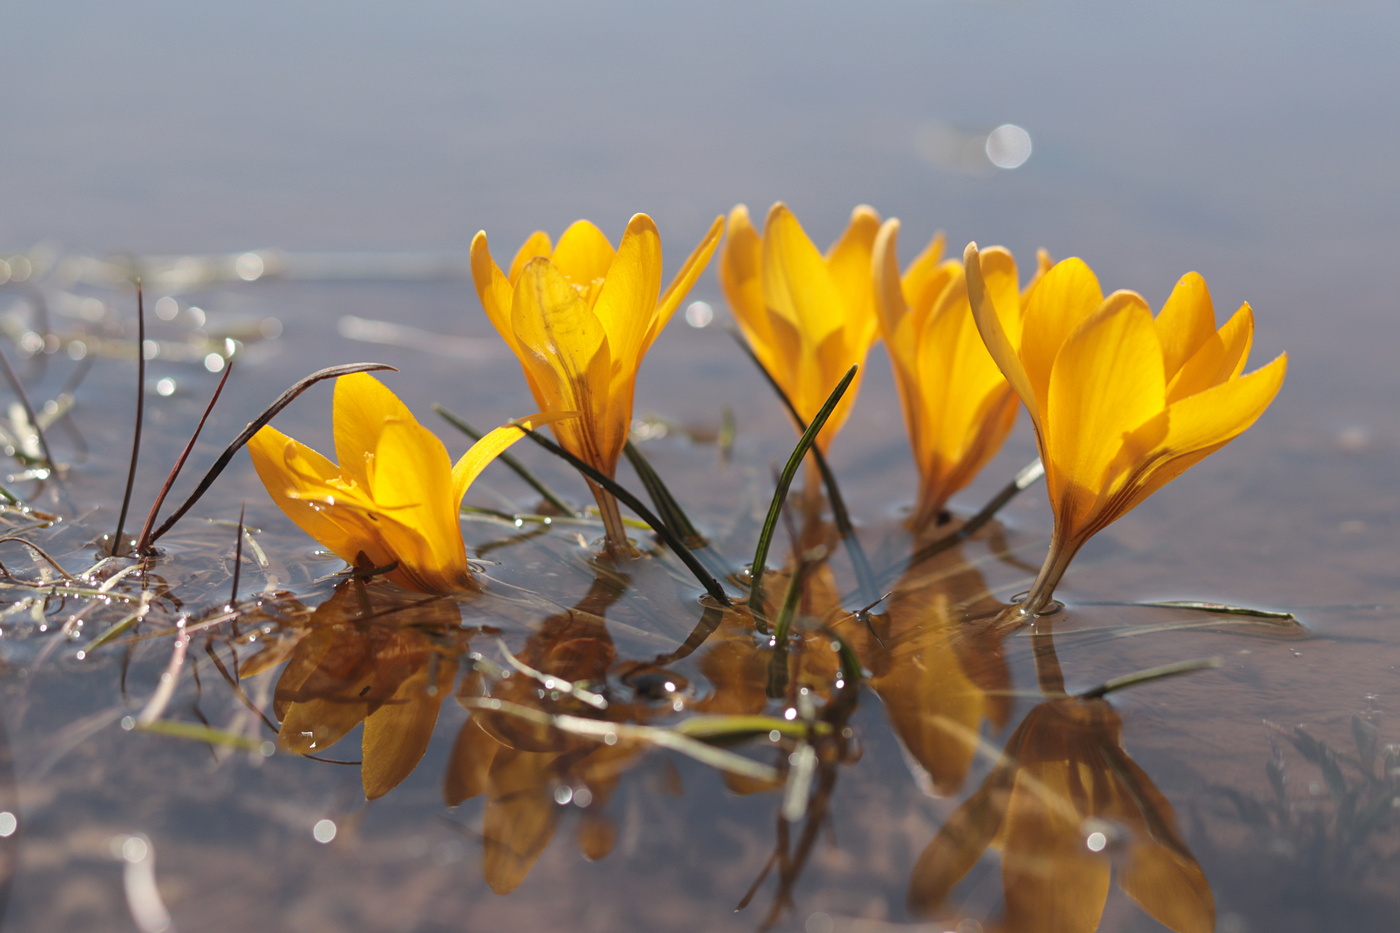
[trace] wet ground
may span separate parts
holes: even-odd
[[[743,614],[707,608],[692,577],[664,554],[613,569],[590,560],[596,522],[534,524],[539,496],[495,465],[467,503],[525,518],[470,517],[463,526],[490,579],[481,599],[426,602],[351,582],[274,508],[242,455],[172,533],[144,577],[118,560],[71,584],[19,542],[1,542],[0,696],[7,754],[0,762],[0,837],[11,929],[635,930],[1057,929],[1049,918],[1105,903],[1101,929],[1317,930],[1389,930],[1397,905],[1400,613],[1396,302],[1384,272],[1396,245],[1398,103],[1385,45],[1396,15],[1379,4],[1181,4],[1133,22],[1109,4],[904,4],[868,12],[735,4],[681,14],[623,5],[592,16],[566,5],[453,14],[242,5],[198,14],[151,5],[126,16],[54,4],[14,13],[0,148],[4,347],[36,407],[72,389],[73,410],[47,433],[63,475],[39,484],[11,457],[4,485],[38,512],[4,511],[5,533],[33,540],[70,573],[92,569],[121,504],[135,400],[134,296],[121,280],[139,268],[151,314],[147,422],[128,531],[134,533],[218,380],[205,358],[235,348],[232,376],[171,501],[280,390],[319,366],[374,359],[401,370],[384,378],[458,453],[466,445],[430,412],[436,402],[484,427],[533,410],[517,365],[490,330],[465,272],[466,244],[479,227],[504,245],[586,215],[615,237],[638,209],[657,218],[673,268],[718,212],[785,199],[823,245],[860,201],[903,219],[907,250],[930,233],[1086,258],[1107,286],[1137,288],[1158,306],[1180,273],[1201,270],[1222,312],[1248,299],[1259,317],[1253,361],[1289,350],[1289,381],[1258,426],[1094,539],[1065,582],[1052,643],[995,625],[995,608],[1026,587],[1048,543],[1050,508],[1036,486],[971,541],[911,569],[902,518],[915,482],[888,364],[877,346],[853,417],[830,452],[865,548],[896,594],[867,620],[846,553],[805,569],[797,636],[778,653]],[[777,403],[729,338],[718,282],[708,273],[691,293],[716,311],[702,328],[677,317],[641,368],[638,443],[728,564],[745,564],[792,433]],[[1143,669],[1201,658],[1221,666],[1084,701],[1042,695],[1057,666],[1069,695]],[[1035,454],[1024,417],[1003,454],[952,505],[972,513]],[[328,448],[331,392],[320,386],[277,418],[281,430]],[[986,158],[986,134],[1004,122],[1024,126],[1035,146],[1021,168],[996,170]],[[574,503],[588,499],[578,478],[538,450],[520,457]],[[1293,614],[1290,621],[1139,604],[1196,599]],[[315,735],[314,759],[278,746],[277,720]],[[664,738],[697,716],[728,741]],[[771,598],[786,590],[793,553],[780,535]],[[147,615],[100,646],[92,641],[140,609]],[[237,520],[248,523],[235,593]]]

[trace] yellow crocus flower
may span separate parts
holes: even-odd
[[[992,260],[970,243],[964,257],[971,308],[987,348],[1029,411],[1034,424],[1055,519],[1049,555],[1021,610],[1030,615],[1044,610],[1051,602],[1054,589],[1078,549],[1094,534],[1145,500],[1148,496],[1250,427],[1274,399],[1286,372],[1286,353],[1248,375],[1241,375],[1253,336],[1253,314],[1246,303],[1218,330],[1206,282],[1195,272],[1182,277],[1156,319],[1141,295],[1125,290],[1103,297],[1097,278],[1082,260],[1070,258],[1051,267],[1030,292],[1022,321],[1004,311],[1007,302],[991,274]]]
[[[596,225],[578,220],[553,245],[545,232],[535,232],[516,253],[507,276],[491,258],[485,231],[476,233],[471,249],[471,267],[476,290],[490,320],[518,358],[536,402],[545,412],[576,411],[580,416],[552,426],[562,447],[611,478],[629,434],[635,381],[640,362],[712,256],[721,236],[723,217],[718,217],[666,290],[661,292],[662,250],[660,237],[652,218],[639,213],[631,219],[616,251]],[[610,494],[590,481],[602,514],[610,549],[627,549],[627,540],[616,502]]]
[[[872,252],[881,219],[870,206],[857,206],[844,233],[823,256],[789,209],[779,202],[769,210],[761,237],[752,224],[746,205],[737,205],[730,213],[719,273],[726,298],[756,356],[786,394],[805,424],[812,420],[851,365],[862,365],[877,333],[871,270]],[[849,415],[861,381],[858,374],[817,439],[823,451]]]
[[[358,373],[337,378],[334,396],[334,435],[338,465],[316,451],[266,425],[247,443],[255,468],[274,501],[300,528],[350,565],[366,560],[376,568],[394,566],[386,575],[392,582],[423,592],[440,593],[477,588],[469,568],[457,513],[466,490],[489,462],[525,434],[512,424],[487,433],[453,465],[441,440],[417,421],[410,411],[387,387],[368,374]]]
[[[963,265],[956,259],[942,260],[944,238],[940,232],[900,276],[897,253],[898,219],[884,222],[874,244],[875,290],[880,329],[891,358],[911,444],[921,480],[918,500],[908,526],[916,531],[936,524],[949,497],[966,486],[999,450],[1012,427],[1019,407],[1016,395],[986,349],[969,309]],[[1015,260],[1008,251],[995,247],[982,255],[984,279],[998,300],[998,309],[1019,322],[1021,304]]]

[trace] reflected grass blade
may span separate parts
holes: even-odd
[[[268,741],[225,731],[201,724],[169,720],[158,720],[145,723],[136,723],[133,730],[204,742],[212,745],[250,751],[262,751]]]
[[[1101,698],[1112,692],[1168,678],[1222,667],[1225,661],[1220,657],[1209,658],[1178,662],[1133,673],[1109,680],[1098,686],[1077,695],[1081,699],[1094,699]]]
[[[775,768],[708,744],[682,732],[658,727],[598,720],[563,714],[553,715],[528,706],[491,698],[462,700],[467,708],[506,713],[574,735],[590,738],[609,745],[628,740],[670,749],[722,771],[764,782],[776,782],[779,774]]]

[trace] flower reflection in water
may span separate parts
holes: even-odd
[[[367,799],[380,797],[401,782],[417,766],[428,746],[444,697],[450,693],[458,668],[458,657],[464,645],[459,603],[447,598],[428,597],[391,585],[351,579],[339,585],[329,600],[315,609],[305,626],[290,633],[290,655],[275,687],[273,710],[281,724],[277,742],[282,748],[306,755],[320,753],[363,723],[361,780]],[[243,669],[244,677],[263,669],[283,652],[272,650]]]
[[[1173,808],[1144,771],[1128,755],[1121,745],[1122,721],[1107,700],[1064,696],[1048,635],[1037,635],[1037,661],[1043,689],[1056,694],[1034,707],[1013,733],[998,764],[981,786],[951,816],[915,863],[908,892],[912,906],[920,912],[934,914],[989,847],[1000,850],[1005,909],[1004,929],[1012,933],[1091,933],[1098,928],[1113,874],[1120,888],[1149,914],[1176,933],[1203,933],[1214,929],[1214,901],[1204,873],[1177,833]]]
[[[955,547],[922,561],[905,573],[888,599],[885,615],[875,617],[876,637],[868,637],[864,656],[870,675],[868,683],[884,703],[888,719],[908,752],[924,769],[936,794],[949,794],[958,790],[974,758],[983,721],[998,730],[1005,726],[1011,711],[1011,682],[1001,642],[1009,631],[997,624],[995,609],[1001,606],[988,591],[980,574]]]
[[[444,794],[449,807],[483,795],[483,874],[496,893],[513,891],[526,877],[553,837],[560,817],[560,803],[575,802],[585,811],[580,831],[580,846],[586,858],[599,859],[611,850],[614,830],[602,811],[617,782],[618,775],[644,748],[639,742],[618,739],[610,744],[564,732],[549,725],[474,705],[485,696],[550,713],[600,716],[597,709],[543,681],[521,676],[487,679],[476,669],[464,678],[457,697],[472,713],[457,735],[445,779]],[[541,674],[569,684],[602,685],[617,655],[602,613],[622,594],[626,578],[599,578],[577,605],[545,620],[522,649],[518,661]],[[608,719],[631,719],[645,708],[609,704]]]
[[[607,810],[623,776],[655,743],[642,734],[700,721],[737,723],[731,737],[751,739],[747,755],[773,761],[762,773],[723,772],[732,793],[772,795],[771,855],[737,905],[746,906],[768,882],[773,897],[759,925],[767,929],[798,908],[798,884],[841,812],[836,788],[846,765],[859,758],[860,740],[848,721],[860,694],[860,666],[897,736],[935,794],[955,793],[972,767],[985,730],[999,731],[1010,719],[1013,691],[1002,642],[1009,633],[978,569],[956,547],[923,559],[903,573],[880,613],[868,616],[844,610],[838,577],[819,547],[774,573],[765,617],[790,623],[786,637],[760,636],[747,606],[702,608],[692,634],[669,653],[639,659],[623,656],[608,626],[626,623],[638,597],[627,575],[601,572],[574,606],[564,608],[492,588],[468,601],[423,596],[378,579],[354,577],[242,667],[246,677],[286,660],[272,696],[282,748],[315,757],[362,725],[364,792],[371,800],[391,791],[419,765],[448,695],[467,710],[442,777],[444,799],[451,808],[476,799],[483,878],[500,895],[524,884],[562,824],[572,820],[585,859],[609,856],[619,834]],[[1047,632],[1032,635],[1044,698],[1017,727],[989,777],[951,816],[913,865],[908,897],[917,913],[953,912],[952,891],[989,849],[999,850],[1005,891],[1004,930],[1088,933],[1098,928],[1111,878],[1145,910],[1177,933],[1211,930],[1214,904],[1203,872],[1179,838],[1170,804],[1121,747],[1121,719],[1105,700],[1066,696]],[[523,627],[530,632],[511,654],[496,637]],[[680,772],[668,770],[669,787],[679,791]],[[808,529],[798,538],[819,539],[824,529]]]

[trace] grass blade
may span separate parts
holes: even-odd
[[[998,511],[1019,494],[1044,476],[1044,465],[1038,459],[1020,470],[1009,484],[1004,487],[978,512],[951,533],[915,551],[904,565],[883,578],[882,582],[889,583],[905,571],[934,556],[967,540],[994,518]]]
[[[642,482],[660,517],[688,547],[697,552],[701,560],[706,562],[711,572],[718,577],[729,577],[734,569],[716,552],[709,548],[709,542],[695,527],[663,481],[639,449],[629,439],[624,448],[624,452]]]
[[[573,516],[579,515],[577,510],[540,480],[510,453],[504,452],[497,455],[496,460],[510,468],[526,483],[563,514]],[[432,409],[451,425],[475,441],[480,440],[483,434],[441,405],[434,405]]]
[[[875,601],[878,597],[879,588],[873,571],[855,532],[834,474],[818,447],[813,446],[812,453],[826,490],[834,521],[850,556],[859,587],[859,599],[866,603]],[[731,329],[731,334],[744,352],[758,369],[801,430],[805,430],[807,426],[785,392],[739,333]]]
[[[667,525],[663,522],[634,495],[615,481],[533,429],[517,424],[533,441],[571,464],[588,478],[604,488],[640,516],[688,568],[710,595],[725,607],[733,604],[723,587]]]
[[[152,526],[169,492],[195,445],[233,370],[233,360],[229,357],[225,362],[223,374],[191,437],[179,456],[158,494],[147,516],[138,540],[137,551],[144,554],[150,546]]]
[[[806,427],[780,475],[769,509],[760,533],[750,571],[751,576],[749,606],[756,620],[762,619],[762,579],[765,564],[788,491],[802,460],[809,450],[813,450],[816,438],[859,370],[859,366],[852,366],[833,390],[811,423]]]
[[[115,533],[113,538],[111,555],[115,557],[126,552],[122,541],[136,474],[143,426],[145,382],[145,327],[143,289],[139,278],[136,282],[137,305],[137,382],[135,427],[128,475]]]
[[[41,424],[23,385],[4,351],[0,347],[0,370],[3,370],[6,380],[15,394],[25,414],[29,426],[33,430],[43,457],[45,468],[54,469],[55,463]]]

